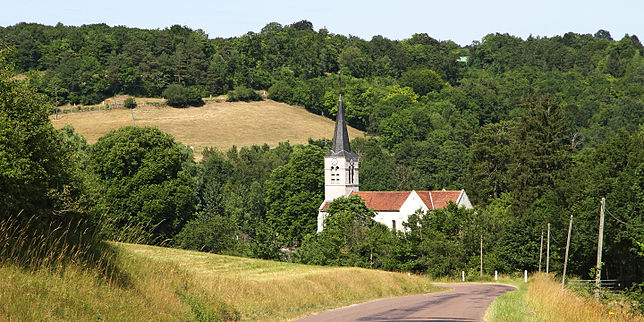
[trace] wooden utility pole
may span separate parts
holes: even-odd
[[[135,120],[133,112],[133,109],[131,109],[131,113],[133,124],[133,126],[137,126],[135,124]]]
[[[602,197],[600,205],[600,218],[598,238],[597,260],[596,269],[596,284],[595,297],[599,297],[599,291],[601,284],[601,273],[602,253],[603,241],[604,219],[605,199],[606,198]]]
[[[539,263],[538,272],[541,272],[542,257],[543,241],[543,230],[541,233],[540,246],[540,250]]]
[[[548,223],[547,226],[547,250],[546,269],[546,277],[548,280],[549,268],[549,262],[550,244],[550,223]]]
[[[482,251],[483,251],[482,239],[482,235],[481,234],[480,241],[480,277],[484,276],[483,275],[483,255]]]
[[[568,233],[566,248],[564,265],[562,279],[562,290],[563,290],[565,283],[566,270],[569,251],[570,242],[572,225],[573,221],[573,215],[570,216],[570,221]]]

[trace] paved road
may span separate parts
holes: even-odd
[[[434,284],[434,285],[453,288],[453,290],[442,292],[377,300],[323,312],[298,320],[307,322],[316,321],[332,321],[336,322],[353,321],[457,321],[482,321],[487,308],[494,299],[504,293],[516,289],[512,286],[497,284],[478,284],[460,283],[458,284]]]

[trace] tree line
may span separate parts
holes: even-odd
[[[607,219],[605,234],[604,272],[629,284],[643,282],[644,160],[644,72],[643,47],[635,35],[615,41],[608,32],[522,39],[506,34],[490,34],[466,47],[418,33],[398,42],[377,35],[369,41],[313,29],[310,22],[302,21],[289,25],[269,24],[257,33],[250,32],[240,37],[211,39],[201,31],[179,26],[156,30],[90,25],[77,27],[24,24],[0,28],[0,38],[5,49],[3,66],[15,65],[15,71],[5,73],[6,81],[33,98],[45,143],[34,144],[30,132],[9,134],[29,111],[4,109],[3,138],[22,134],[24,138],[3,140],[3,149],[40,149],[31,155],[9,152],[0,155],[24,159],[3,161],[3,187],[22,187],[2,190],[8,201],[5,217],[23,211],[34,212],[73,208],[93,218],[109,218],[100,228],[107,239],[130,240],[224,253],[273,259],[287,259],[280,248],[298,246],[288,259],[308,263],[359,266],[430,273],[435,277],[478,268],[478,245],[481,234],[485,244],[484,269],[511,272],[538,267],[539,236],[549,222],[553,232],[553,269],[560,266],[569,215],[575,215],[569,270],[585,277],[593,266],[600,198],[605,197],[613,217]],[[314,113],[334,118],[338,92],[342,92],[348,124],[368,132],[369,137],[353,139],[352,148],[361,155],[361,190],[465,189],[477,208],[473,211],[451,207],[412,218],[405,233],[394,233],[373,222],[372,213],[356,198],[341,199],[330,208],[333,214],[323,233],[315,235],[315,218],[323,197],[322,157],[329,148],[323,139],[305,145],[253,146],[221,151],[206,149],[201,162],[195,162],[190,150],[159,130],[130,127],[111,132],[90,146],[70,128],[55,132],[45,120],[51,104],[77,103],[92,104],[118,93],[161,97],[166,90],[191,92],[191,98],[245,89],[266,90],[270,99],[303,106]],[[56,155],[41,166],[38,153]],[[25,148],[10,147],[16,142],[24,142]]]

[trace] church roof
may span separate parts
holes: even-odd
[[[344,156],[358,158],[357,154],[356,154],[351,151],[344,113],[343,104],[341,95],[340,94],[338,105],[333,141],[331,150],[326,156]]]
[[[461,195],[462,191],[448,191],[442,190],[440,191],[416,191],[423,202],[424,202],[428,209],[433,210],[445,207],[449,201],[451,201],[457,204]]]
[[[409,196],[412,191],[362,191],[360,192],[352,192],[352,194],[358,195],[364,199],[365,203],[368,208],[372,208],[376,211],[398,211],[402,206]]]
[[[411,193],[413,191],[361,191],[351,193],[361,196],[367,207],[372,208],[377,212],[389,212],[399,211]],[[449,201],[451,201],[457,204],[463,191],[443,191],[416,191],[422,201],[429,210],[433,210],[445,207]],[[320,209],[322,211],[327,211],[330,203],[329,200],[322,205]]]

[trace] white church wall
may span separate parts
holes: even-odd
[[[465,208],[469,209],[473,208],[473,207],[465,191],[466,190],[461,190],[461,194],[458,199],[457,204],[460,208],[460,206],[465,206]]]
[[[386,225],[389,229],[393,229],[393,223],[395,220],[396,226],[396,230],[402,230],[402,223],[406,221],[408,217],[408,214],[404,214],[400,212],[394,211],[383,211],[379,212],[376,212],[376,216],[374,218],[375,221]]]
[[[317,233],[321,232],[322,231],[324,227],[323,225],[326,218],[328,214],[325,212],[320,212],[318,213],[317,224]]]
[[[377,212],[377,214],[374,218],[376,221],[384,224],[391,229],[393,229],[393,222],[395,221],[396,225],[395,229],[399,231],[404,229],[403,222],[407,222],[410,215],[414,214],[418,209],[422,209],[425,213],[428,209],[417,193],[414,191],[412,191],[407,198],[401,207],[399,211],[384,212]]]

